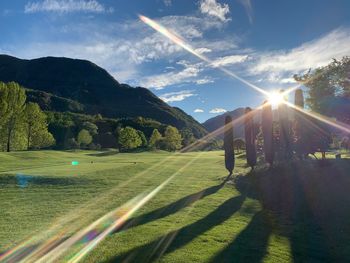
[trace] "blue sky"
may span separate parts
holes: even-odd
[[[10,0],[0,2],[0,52],[24,58],[35,58],[45,56],[62,56],[90,60],[106,69],[120,82],[148,88],[171,105],[180,107],[199,121],[203,121],[225,111],[244,106],[256,107],[264,101],[263,96],[239,81],[231,78],[185,51],[137,19],[140,13],[155,20],[184,38],[192,47],[212,60],[215,65],[223,66],[263,89],[270,90],[292,87],[296,85],[291,78],[295,73],[302,73],[309,69],[328,64],[332,58],[340,58],[345,55],[350,55],[350,0],[298,0],[288,1],[274,0],[268,1],[250,0],[77,0]]]

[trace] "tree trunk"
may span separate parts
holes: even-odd
[[[8,130],[7,145],[7,152],[10,152],[10,150],[11,136],[12,132],[10,128]]]

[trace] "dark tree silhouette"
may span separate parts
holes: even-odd
[[[231,116],[226,116],[225,121],[224,140],[225,161],[225,166],[226,168],[229,172],[229,176],[231,176],[234,168],[235,162],[234,146],[233,139],[233,129],[232,120]]]
[[[290,159],[292,155],[291,142],[291,130],[288,113],[288,107],[285,103],[281,103],[278,107],[279,119],[279,128],[280,142],[280,146],[281,156],[286,160]],[[283,92],[283,90],[280,91]]]
[[[247,107],[245,110],[245,131],[246,151],[246,156],[248,165],[253,169],[256,164],[256,156],[255,133],[254,129],[253,116],[251,108]]]
[[[294,128],[295,144],[295,148],[296,154],[300,157],[298,158],[302,158],[307,154],[306,145],[307,144],[306,139],[307,136],[305,132],[304,132],[306,128],[305,125],[305,121],[303,120],[303,116],[296,110],[294,110]],[[304,99],[303,92],[300,88],[295,91],[295,95],[294,102],[295,106],[301,109],[305,108],[304,107]]]
[[[271,104],[264,102],[264,106],[262,112],[262,129],[264,144],[263,144],[265,160],[268,164],[269,163],[271,167],[273,165],[274,157],[274,151],[273,130],[273,117]]]

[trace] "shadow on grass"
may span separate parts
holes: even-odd
[[[236,212],[239,210],[245,198],[242,195],[233,197],[227,200],[206,216],[193,223],[186,226],[178,230],[169,232],[169,233],[145,245],[133,249],[125,253],[111,259],[107,262],[150,262],[155,261],[160,258],[163,254],[170,253],[184,246],[189,243],[197,237],[214,227],[224,222],[232,216]]]
[[[235,239],[234,241],[223,250],[212,258],[211,262],[218,262],[222,263],[227,262],[248,262],[250,263],[261,262],[266,254],[268,239],[271,233],[271,227],[268,221],[267,214],[266,216],[262,210],[254,215],[249,224]]]
[[[1,176],[0,174],[0,186],[3,185],[12,186],[10,185],[21,187],[19,188],[24,188],[28,187],[32,185],[49,185],[56,186],[54,185],[60,186],[79,185],[88,183],[87,179],[78,178],[71,176],[73,177],[55,177],[41,176],[22,174],[10,175],[6,175],[2,174]]]
[[[240,176],[234,179],[235,186],[241,192],[240,196],[233,197],[227,200],[206,216],[193,223],[176,230],[172,231],[149,243],[135,248],[111,258],[108,262],[150,262],[155,261],[165,254],[173,252],[189,243],[212,228],[223,223],[239,210],[246,197],[257,199],[261,204],[262,210],[255,214],[247,226],[226,247],[211,258],[209,262],[261,262],[268,253],[269,238],[272,234],[285,237],[289,240],[291,257],[294,262],[346,262],[350,256],[350,225],[347,221],[350,217],[350,160],[330,160],[326,166],[320,166],[318,162],[313,160],[280,164],[272,169],[263,168],[254,170],[244,176]],[[215,192],[222,187],[218,185],[204,190],[181,199],[161,209],[156,210],[136,219],[134,225],[146,223],[177,212],[183,207],[190,205],[193,201]],[[270,255],[277,260],[284,260],[278,255]],[[134,224],[130,221],[129,226]],[[289,260],[288,255],[285,260]],[[271,253],[275,253],[272,249]]]
[[[181,210],[191,205],[197,201],[210,195],[214,194],[218,191],[223,187],[225,182],[218,185],[210,187],[182,198],[168,205],[155,210],[145,214],[141,215],[140,216],[129,220],[125,223],[124,227],[115,232],[119,232],[125,230],[129,228],[141,225],[158,219],[163,218],[176,213]]]
[[[110,150],[108,151],[104,151],[96,153],[90,153],[86,155],[90,156],[99,157],[104,157],[109,156],[116,155],[120,152],[116,150],[112,151],[114,150]]]
[[[350,187],[350,160],[330,160],[328,166],[322,168],[314,161],[310,161],[284,164],[269,170],[255,170],[244,176],[240,176],[235,181],[236,187],[242,194],[260,201],[263,209],[254,216],[249,224],[225,249],[214,255],[211,262],[261,262],[266,253],[268,238],[272,232],[278,235],[287,237],[290,242],[291,254],[294,262],[346,262],[350,255],[350,228],[348,222],[350,215],[350,197],[349,193]]]

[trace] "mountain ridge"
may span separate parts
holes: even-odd
[[[27,89],[28,100],[38,102],[41,107],[48,110],[57,111],[69,111],[88,114],[101,114],[106,117],[111,118],[140,117],[150,118],[165,124],[174,126],[180,129],[189,127],[197,138],[201,137],[207,133],[204,127],[191,116],[176,107],[172,107],[159,98],[148,89],[141,87],[132,87],[126,84],[121,84],[115,79],[104,69],[90,61],[86,60],[61,57],[47,57],[32,59],[22,59],[4,54],[0,54],[0,81],[6,82],[13,81],[17,82]],[[69,103],[65,107],[61,107],[63,103]],[[52,103],[52,97],[55,101],[60,103]],[[70,109],[70,103],[75,105]]]

